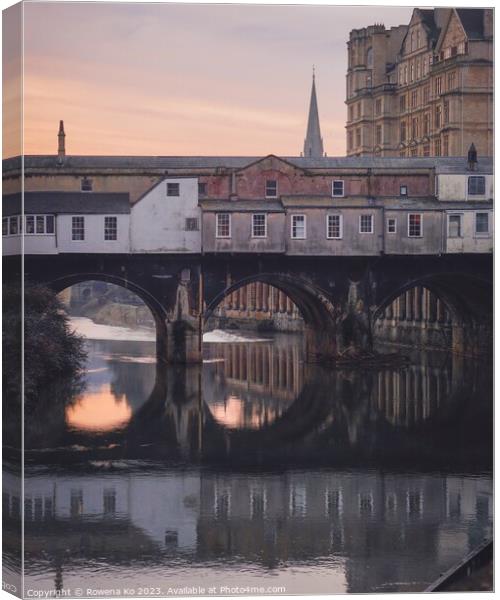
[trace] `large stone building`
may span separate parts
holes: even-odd
[[[351,31],[348,43],[348,64],[346,94],[347,116],[347,156],[369,155],[410,157],[423,156],[465,156],[472,142],[480,155],[493,155],[493,9],[436,8],[425,10],[415,8],[409,24],[387,29],[381,24]]]

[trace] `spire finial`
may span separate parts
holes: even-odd
[[[314,81],[315,78],[315,66],[313,63],[312,70],[312,75]]]

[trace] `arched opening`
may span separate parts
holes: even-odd
[[[78,287],[75,296],[75,306],[89,299],[92,294],[101,294],[107,289],[106,285],[113,285],[116,292],[110,292],[127,298],[127,303],[137,306],[142,303],[148,310],[137,311],[142,314],[145,321],[144,326],[153,319],[156,339],[156,357],[159,362],[165,362],[167,354],[167,332],[166,325],[167,317],[166,310],[156,298],[145,289],[127,279],[100,273],[93,273],[89,272],[66,276],[48,282],[49,286],[64,299],[68,297],[68,288]]]
[[[68,400],[65,410],[65,432],[69,437],[83,440],[89,437],[117,435],[128,425],[133,416],[151,395],[156,379],[158,313],[154,314],[152,309],[153,303],[142,291],[113,279],[90,277],[68,278],[52,282],[52,288],[57,291],[68,315],[70,328],[85,338],[85,347],[87,358],[82,388],[74,397]]]
[[[381,310],[374,322],[374,338],[379,341],[388,342],[406,346],[418,346],[434,348],[449,349],[452,345],[452,314],[446,302],[428,288],[418,285],[405,290]]]
[[[388,341],[405,345],[452,350],[461,354],[479,355],[488,354],[491,348],[492,320],[492,286],[490,282],[468,275],[462,275],[455,273],[443,273],[423,278],[409,283],[387,296],[374,311],[373,318],[374,339]]]
[[[333,307],[320,291],[299,280],[268,274],[241,280],[227,287],[207,308],[205,315],[205,363],[203,371],[203,385],[205,400],[215,421],[227,429],[259,430],[268,427],[285,413],[300,395],[304,382],[304,362],[312,362],[333,349],[336,343],[334,330]]]
[[[239,297],[238,306],[245,306],[245,310],[265,305],[267,310],[271,309],[273,314],[285,314],[300,316],[303,321],[302,331],[305,343],[305,360],[309,362],[318,362],[324,358],[334,356],[337,343],[336,319],[338,315],[332,303],[322,291],[304,280],[283,275],[262,273],[257,276],[245,278],[228,286],[212,300],[205,310],[204,317],[205,324],[211,323],[216,315],[219,306],[225,302],[230,302],[230,298]],[[269,292],[271,292],[271,298],[273,306],[269,306]],[[242,288],[246,288],[247,295],[243,292],[238,292]],[[251,288],[251,284],[260,284]],[[257,300],[256,291],[260,292]],[[254,289],[255,295],[251,296]]]
[[[259,332],[293,332],[302,331],[304,327],[304,321],[296,304],[282,290],[268,283],[258,281],[249,283],[226,295],[214,310],[206,325],[205,330],[217,329],[242,330],[253,330]]]

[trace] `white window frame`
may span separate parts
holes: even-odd
[[[84,242],[85,240],[85,217],[82,215],[71,215],[71,241],[74,242]],[[76,218],[80,219],[81,218],[82,219],[83,227],[82,226],[83,232],[83,238],[81,239],[74,239],[73,235],[74,219],[78,219]]]
[[[423,237],[423,213],[411,212],[412,213],[408,213],[407,220],[407,233],[409,238],[413,238],[418,239]],[[417,214],[420,218],[420,234],[418,235],[410,235],[410,219],[412,216],[416,216]]]
[[[359,215],[359,233],[362,234],[373,234],[374,230],[374,215],[372,214],[368,214],[364,213]],[[365,217],[370,217],[370,231],[362,231],[362,218]]]
[[[457,213],[453,212],[455,213],[448,213],[447,218],[447,237],[451,239],[458,239],[463,238],[463,213]],[[457,236],[451,236],[450,233],[450,223],[451,217],[459,217],[460,221],[459,230],[459,235]]]
[[[229,239],[231,238],[232,228],[232,223],[231,214],[226,212],[222,212],[220,213],[216,213],[216,238],[221,239]],[[221,235],[220,232],[220,227],[219,218],[223,216],[227,216],[228,218],[228,228],[229,232],[228,235]]]
[[[105,215],[103,221],[103,228],[104,226],[103,234],[103,238],[105,242],[114,242],[118,241],[118,217],[115,215]],[[116,237],[112,239],[106,239],[106,219],[109,219],[107,218],[111,218],[115,220],[116,228],[115,226]]]
[[[387,217],[386,222],[386,233],[390,235],[396,234],[397,232],[397,218],[395,217]],[[389,229],[390,222],[393,222],[394,226],[394,232]]]
[[[265,197],[268,198],[277,198],[279,194],[278,189],[278,180],[274,179],[266,179],[265,188]],[[269,194],[268,191],[268,182],[274,182],[275,184],[275,193],[273,194]]]
[[[345,181],[343,180],[333,180],[332,183],[332,197],[344,197],[345,195]],[[335,193],[335,184],[337,183],[341,183],[342,185],[342,192],[341,194]]]
[[[405,197],[409,196],[408,195],[408,186],[403,184],[404,185],[400,185],[400,196]],[[403,191],[404,189],[404,193]]]
[[[490,237],[491,233],[491,225],[490,212],[485,210],[481,211],[476,211],[474,214],[474,237],[479,238],[483,238]],[[487,216],[488,223],[488,228],[487,232],[478,232],[477,229],[477,216],[480,214],[486,214]]]
[[[326,217],[326,238],[335,240],[336,239],[342,239],[343,237],[343,216],[344,215],[335,213],[333,214],[327,214]],[[338,217],[339,221],[339,235],[337,236],[330,236],[329,233],[329,223],[330,217]]]
[[[268,229],[267,228],[267,213],[256,213],[252,214],[252,226],[251,237],[254,239],[262,239],[267,238]],[[256,216],[263,217],[264,217],[264,234],[262,235],[256,235],[255,232],[255,217],[258,217]]]
[[[307,239],[307,219],[305,214],[292,214],[291,217],[291,224],[290,235],[291,239],[299,240],[303,239]],[[303,217],[304,231],[304,235],[302,236],[294,236],[294,219],[299,217]]]
[[[2,237],[17,236],[22,235],[23,231],[22,230],[22,226],[20,226],[20,221],[22,220],[22,216],[20,215],[11,215],[4,218],[7,218],[7,234]],[[14,221],[16,222],[16,227],[17,231],[15,233],[11,233],[11,222],[15,222]]]

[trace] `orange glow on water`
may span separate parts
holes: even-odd
[[[84,395],[75,405],[71,406],[66,409],[66,421],[68,425],[76,429],[88,431],[110,431],[126,425],[132,416],[132,411],[126,400],[125,396],[121,396],[117,399],[112,393],[110,384],[103,384],[97,391],[89,392]]]
[[[217,403],[210,406],[210,410],[215,420],[222,425],[231,429],[240,429],[244,428],[253,429],[258,429],[270,424],[276,420],[281,414],[280,408],[266,406],[261,404],[249,404],[242,399],[233,395],[227,397],[223,403]]]

